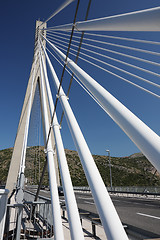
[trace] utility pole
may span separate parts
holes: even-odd
[[[112,190],[112,176],[111,167],[111,163],[110,150],[106,150],[106,151],[108,154],[109,162],[110,176],[110,182],[111,192]]]

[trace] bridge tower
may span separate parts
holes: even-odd
[[[12,193],[16,186],[19,173],[22,160],[24,156],[24,146],[26,139],[26,133],[28,114],[30,115],[30,111],[28,111],[29,105],[30,103],[32,107],[36,87],[38,83],[39,89],[41,89],[41,84],[39,80],[40,76],[40,70],[38,54],[38,33],[40,30],[45,37],[45,31],[42,30],[46,27],[46,23],[44,23],[40,21],[36,21],[35,39],[34,52],[33,60],[29,79],[27,88],[23,105],[20,118],[15,141],[14,146],[13,152],[10,165],[8,176],[6,184],[6,187],[9,191],[9,195],[10,197]],[[46,138],[44,128],[44,118],[43,111],[40,112],[42,112],[42,119],[43,129],[44,143],[46,142]],[[59,176],[58,171],[57,160],[55,160],[56,171],[57,179],[57,183],[59,186]],[[51,118],[48,101],[47,97],[46,96],[48,118],[49,118],[51,123]],[[55,143],[54,136],[52,130],[51,131],[52,147],[54,150]],[[42,39],[42,40],[45,45],[45,40]],[[56,154],[54,158],[55,159],[57,159]],[[41,109],[42,111],[42,102],[41,104]],[[45,93],[46,91],[46,85],[45,87]],[[32,90],[32,96],[31,93],[31,88]],[[41,95],[41,90],[40,93]]]

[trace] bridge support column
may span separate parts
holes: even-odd
[[[31,106],[32,104],[34,99],[35,91],[38,81],[40,74],[39,62],[36,57],[38,53],[38,35],[40,30],[43,30],[43,28],[46,28],[46,23],[40,22],[42,21],[36,21],[35,42],[33,62],[31,69],[30,75],[27,88],[23,106],[19,123],[16,137],[11,161],[8,175],[6,185],[6,187],[9,191],[9,197],[12,193],[13,189],[15,189],[16,188],[17,180],[20,168],[20,166],[23,154],[23,150],[25,135],[25,131],[27,120],[27,116],[28,112],[27,111],[29,103],[30,93],[31,95],[32,81],[33,83],[33,92],[31,102]],[[58,185],[59,183],[59,178],[57,162],[56,157],[55,159],[56,172],[57,180]],[[51,119],[50,115],[49,106],[47,108],[47,112],[49,119]],[[53,148],[55,144],[54,142],[54,138],[53,131],[52,131],[51,135],[53,142]],[[45,40],[43,40],[43,44],[45,45]],[[34,80],[33,78],[34,72],[35,72]],[[45,37],[45,30],[44,33],[42,32]]]

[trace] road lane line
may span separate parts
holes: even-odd
[[[141,202],[134,202],[122,200],[117,200],[113,199],[113,201],[119,201],[125,203],[139,205],[143,204],[143,205],[155,207],[155,205],[146,203],[144,204]]]
[[[139,215],[140,215],[152,218],[159,219],[160,221],[160,217],[158,217],[146,214],[140,213],[136,213]]]
[[[93,205],[94,205],[94,203],[86,201],[83,202]]]
[[[88,197],[90,198],[86,197],[87,198],[83,197],[78,197],[76,198],[80,199],[93,200],[93,197]]]
[[[144,205],[152,207],[155,207],[155,205],[148,204],[144,204]]]

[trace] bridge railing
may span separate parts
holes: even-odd
[[[52,219],[53,218],[49,217],[51,212],[51,203],[48,201],[44,201],[40,200],[42,201],[32,202],[34,201],[28,202],[24,202],[24,204],[8,204],[7,207],[8,212],[11,213],[9,218],[7,224],[9,227],[9,229],[6,228],[4,233],[3,240],[16,239],[24,239],[33,239],[31,238],[38,239],[53,239],[53,226]],[[16,236],[16,221],[20,206],[22,209],[23,207],[22,220],[22,225],[21,229],[20,236]],[[33,211],[34,208],[34,213]]]
[[[112,186],[112,189],[111,187],[107,187],[108,192],[121,192],[128,193],[132,192],[133,193],[154,195],[155,194],[160,195],[160,187],[148,186]],[[86,192],[84,191],[88,192],[91,191],[89,186],[75,186],[73,187],[74,191],[81,191]],[[32,189],[31,188],[35,189],[38,187],[36,186],[32,186],[32,185],[28,188]],[[49,187],[44,187],[44,189],[49,190]]]
[[[137,193],[146,194],[144,193],[149,194],[159,194],[160,196],[160,187],[144,186],[115,186],[114,188],[113,186],[111,190],[111,187],[107,187],[108,191],[111,192],[131,192],[136,194]]]
[[[112,189],[111,187],[107,187],[107,191],[111,193],[118,193],[131,194],[148,195],[160,196],[160,187],[144,186],[112,186]],[[90,192],[90,188],[87,186],[78,186],[74,187],[74,189],[75,191]]]

